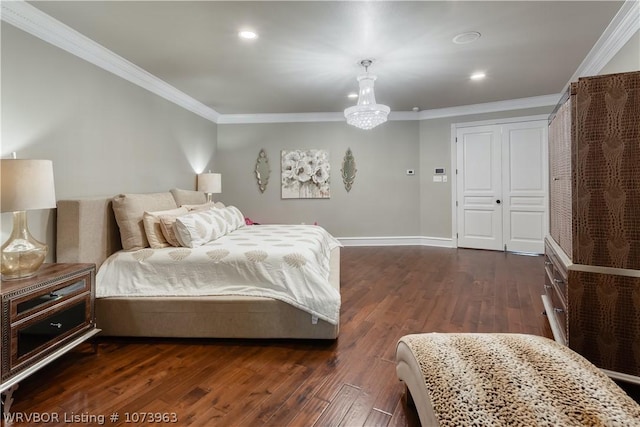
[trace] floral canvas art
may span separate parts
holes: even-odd
[[[329,155],[326,150],[309,149],[311,150],[283,150],[281,154],[282,170],[282,198],[330,198],[330,172]]]

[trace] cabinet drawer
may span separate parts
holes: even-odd
[[[558,292],[556,287],[552,285],[547,275],[545,279],[545,293],[550,299],[552,303],[552,313],[547,313],[548,316],[554,316],[566,335],[567,325],[568,325],[566,311],[567,313],[567,307],[565,302],[560,296]]]
[[[565,276],[563,276],[562,271],[548,254],[545,254],[545,292],[548,292],[552,287],[555,291],[555,298],[559,298],[563,306],[567,306],[567,280]]]
[[[34,356],[42,354],[43,350],[53,350],[69,336],[80,330],[92,327],[91,320],[91,300],[90,293],[67,301],[63,304],[54,307],[34,318],[17,324],[12,327],[11,369],[25,362]]]
[[[45,310],[54,305],[82,294],[91,291],[91,278],[88,274],[59,283],[52,287],[12,300],[10,308],[13,322],[18,321],[38,312]]]

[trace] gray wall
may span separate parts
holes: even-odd
[[[223,189],[219,199],[240,208],[245,215],[259,223],[310,223],[317,222],[336,236],[345,237],[409,236],[416,235],[419,229],[419,176],[406,176],[406,169],[419,169],[419,121],[397,121],[387,123],[369,131],[360,130],[341,122],[218,125],[218,149],[216,159],[216,171],[222,173]],[[281,150],[308,149],[328,149],[331,168],[331,199],[281,199]],[[260,148],[265,148],[271,167],[271,177],[266,190],[262,195],[258,189],[254,171]],[[340,171],[343,158],[348,147],[353,151],[357,169],[356,179],[350,193],[345,190]]]
[[[414,236],[444,238],[452,238],[451,208],[452,194],[451,179],[446,183],[434,183],[432,179],[434,167],[445,167],[450,178],[451,154],[451,125],[457,123],[545,114],[549,114],[553,106],[539,108],[416,121],[390,121],[370,131],[359,130],[340,122],[316,123],[292,123],[219,125],[216,170],[223,174],[223,192],[218,198],[228,204],[236,205],[254,221],[274,223],[312,223],[317,221],[337,237],[391,237]],[[281,174],[280,153],[282,149],[302,149],[306,148],[327,149],[331,157],[331,199],[281,199],[280,178]],[[254,172],[256,160],[261,147],[267,152],[271,166],[271,179],[264,194],[259,193]],[[358,171],[352,190],[347,194],[340,175],[341,162],[348,147],[353,151]],[[415,169],[416,175],[406,175],[406,169]]]
[[[173,187],[195,189],[196,171],[212,168],[217,142],[217,125],[93,65],[3,22],[1,28],[2,157],[7,159],[14,150],[20,158],[40,158],[53,160],[57,199],[117,194],[121,192],[140,192],[165,191]],[[48,243],[53,253],[55,224],[52,211],[29,211],[30,229],[35,238]],[[5,212],[2,216],[2,242],[6,240],[12,228],[11,214]]]

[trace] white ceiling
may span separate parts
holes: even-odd
[[[389,105],[393,111],[427,110],[560,93],[624,2],[616,1],[494,1],[413,1],[319,1],[226,1],[37,1],[29,3],[218,112],[222,114],[337,112],[356,103],[346,94],[357,91],[356,77],[362,70],[358,62],[364,58],[375,58],[370,72],[378,75],[375,89],[377,101]],[[452,43],[453,36],[466,31],[479,31],[482,35],[475,43],[460,45]],[[237,31],[250,27],[260,35],[255,41],[239,40]],[[469,74],[482,70],[488,75],[484,81],[470,81]]]

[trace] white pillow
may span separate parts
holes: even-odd
[[[226,206],[221,202],[207,202],[203,204],[184,204],[180,206],[185,208],[189,211],[210,209],[220,208],[224,208]]]
[[[220,209],[212,209],[208,210],[196,211],[176,218],[174,229],[176,237],[182,246],[191,248],[203,245],[228,233],[229,226]]]
[[[211,202],[207,202],[203,204],[187,204],[181,205],[181,207],[186,208],[189,212],[196,211],[206,210],[210,209],[214,209],[216,208],[215,203]]]
[[[234,206],[227,206],[221,210],[225,219],[226,219],[230,227],[229,232],[245,226],[246,222],[244,216],[238,208]]]
[[[151,212],[144,212],[143,219],[144,228],[146,236],[151,248],[157,249],[171,246],[163,233],[160,222],[160,216],[175,217],[188,213],[187,209],[183,207],[175,209]]]

